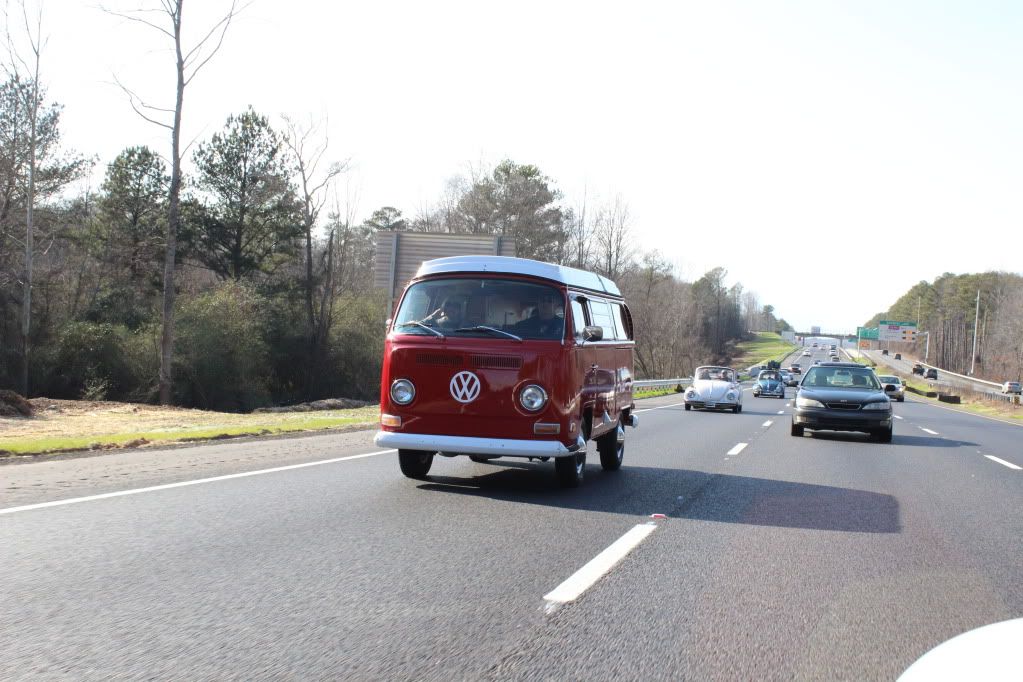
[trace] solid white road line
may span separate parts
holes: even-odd
[[[773,421],[771,420],[767,420],[761,425],[764,427],[770,427],[773,423]]]
[[[636,410],[633,412],[637,414],[643,412],[656,410],[665,409],[673,407],[683,406],[684,402],[679,403],[650,408],[645,408],[640,410]]]
[[[193,480],[94,495],[0,509],[0,515],[45,508],[55,507],[104,499],[164,490],[233,479],[260,475],[352,460],[371,457],[383,454],[397,452],[393,449],[379,451],[279,467]]]
[[[917,427],[919,428],[923,431],[929,434],[934,435],[939,435],[938,432],[932,430],[927,428],[921,427]]]
[[[1014,470],[1023,470],[1023,467],[1021,467],[991,455],[983,455],[987,458]]]
[[[732,456],[736,455],[740,453],[747,447],[748,443],[738,443],[738,444],[731,449],[731,450],[726,453],[728,456]]]
[[[635,526],[588,562],[563,582],[542,598],[547,602],[548,609],[574,601],[608,572],[658,527],[655,523],[651,522]]]

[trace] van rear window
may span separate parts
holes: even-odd
[[[404,295],[392,328],[400,334],[470,336],[512,340],[509,334],[525,339],[563,339],[565,331],[565,295],[555,287],[510,279],[494,278],[453,278],[426,280],[413,284]]]

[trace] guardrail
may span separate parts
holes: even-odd
[[[685,378],[666,379],[644,380],[633,381],[633,385],[634,389],[643,389],[672,388],[679,385],[685,386],[693,382],[690,376]]]

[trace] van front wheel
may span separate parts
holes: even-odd
[[[579,486],[583,479],[585,464],[585,452],[565,457],[559,457],[555,459],[555,467],[557,476],[562,487],[569,488],[574,488]]]
[[[434,457],[434,453],[426,451],[410,450],[398,450],[400,468],[403,474],[407,477],[415,479],[424,479],[429,471],[431,467]]]
[[[625,445],[625,434],[624,429],[620,423],[615,429],[596,439],[597,448],[600,458],[602,468],[606,471],[615,471],[620,469],[623,461]]]

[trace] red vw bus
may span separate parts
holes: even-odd
[[[399,301],[385,341],[381,386],[381,429],[374,439],[378,446],[398,449],[401,472],[417,480],[426,477],[436,454],[446,456],[466,455],[478,462],[503,456],[554,461],[556,473],[563,486],[576,487],[584,476],[587,440],[595,440],[603,470],[619,470],[624,456],[624,426],[639,424],[633,412],[633,320],[616,284],[591,272],[526,259],[490,256],[461,256],[425,261]]]

